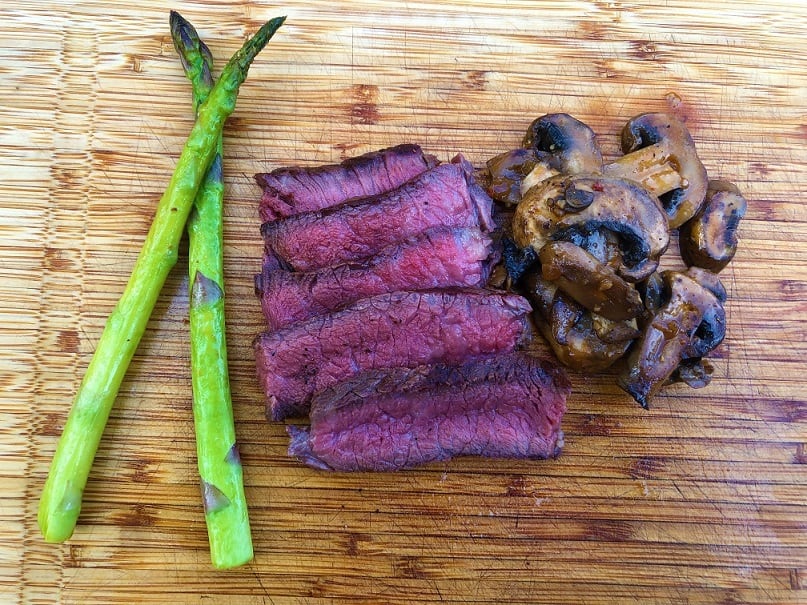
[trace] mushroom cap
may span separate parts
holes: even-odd
[[[713,366],[705,360],[698,358],[684,359],[670,377],[669,383],[682,382],[693,388],[698,389],[707,386],[711,381],[711,376],[714,370]]]
[[[638,150],[655,145],[659,146],[659,152],[664,154],[679,167],[679,174],[686,185],[660,196],[661,202],[668,217],[670,228],[678,228],[698,212],[705,198],[708,178],[706,170],[697,155],[694,142],[687,128],[675,117],[665,113],[646,113],[635,117],[627,122],[621,133],[621,149],[626,155]]]
[[[602,229],[615,233],[620,239],[621,260],[616,272],[627,280],[633,282],[644,279],[658,267],[658,259],[668,246],[669,234],[666,216],[657,198],[635,183],[621,179],[587,175],[575,176],[557,175],[530,189],[516,208],[513,219],[513,233],[516,243],[522,247],[531,246],[539,252],[549,241],[570,241],[578,244],[589,238],[591,232]]]
[[[694,266],[690,266],[684,273],[699,283],[708,290],[722,303],[726,302],[727,298],[727,292],[718,275],[708,270]]]
[[[642,302],[638,292],[634,286],[618,276],[612,268],[600,262],[590,254],[578,246],[569,242],[550,242],[540,250],[540,257],[543,278],[554,283],[564,292],[587,309],[609,320],[617,321],[636,318],[642,312]]]
[[[537,274],[533,273],[528,277],[527,294],[532,301],[535,309],[533,316],[536,325],[549,344],[559,361],[573,370],[594,372],[600,371],[610,366],[625,354],[632,341],[638,335],[633,319],[629,322],[611,322],[591,313]]]
[[[486,161],[487,176],[486,191],[494,200],[509,204],[517,204],[521,198],[521,184],[525,177],[535,166],[539,160],[534,149],[529,148],[518,148],[498,155]]]
[[[740,220],[744,217],[747,207],[746,200],[732,183],[712,180],[709,184],[704,203],[697,214],[682,226],[679,234],[681,255],[687,265],[701,267],[716,273],[722,270],[735,255],[738,241],[737,232]]]
[[[565,113],[555,113],[542,116],[534,120],[530,125],[523,140],[523,147],[535,150],[537,157],[551,168],[565,174],[595,173],[600,171],[602,166],[602,155],[594,131],[584,123]]]
[[[626,369],[618,379],[618,384],[644,407],[648,407],[649,401],[672,375],[683,359],[697,357],[699,339],[705,339],[706,334],[698,335],[698,330],[710,313],[719,313],[716,307],[723,308],[715,296],[706,288],[686,274],[676,271],[664,271],[661,276],[670,294],[669,299],[658,311],[644,329],[641,336],[628,356]]]

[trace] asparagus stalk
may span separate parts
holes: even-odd
[[[222,141],[220,136],[217,143],[217,153],[197,195],[194,209],[188,219],[189,247],[191,364],[193,391],[193,410],[197,444],[197,456],[212,563],[218,569],[240,566],[253,558],[253,552],[241,464],[237,451],[228,373],[223,290],[223,218]],[[194,111],[203,104],[214,84],[212,74],[212,55],[192,25],[173,10],[170,19],[172,38],[186,74],[191,81]]]
[[[38,520],[43,537],[49,542],[62,542],[72,535],[80,511],[82,497],[90,469],[113,404],[128,366],[144,331],[160,290],[177,259],[179,242],[196,194],[216,154],[218,140],[226,119],[234,110],[239,88],[246,77],[250,64],[286,19],[281,17],[267,22],[230,60],[206,101],[199,109],[197,119],[179,158],[174,172],[158,205],[154,219],[125,290],[108,319],[78,391],[61,436],[41,495]]]

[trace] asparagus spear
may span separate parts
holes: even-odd
[[[253,558],[253,552],[241,464],[238,458],[228,375],[223,290],[223,224],[222,138],[218,137],[217,153],[197,195],[194,209],[188,219],[189,247],[191,363],[193,391],[193,409],[197,443],[197,455],[212,562],[214,567],[222,569],[240,566]],[[173,10],[170,19],[172,38],[186,74],[192,83],[193,106],[196,112],[213,88],[212,55],[191,24]]]
[[[229,61],[205,103],[199,108],[198,117],[179,158],[174,172],[158,205],[154,219],[125,290],[108,319],[78,391],[56,449],[40,501],[38,520],[41,532],[47,542],[62,542],[72,535],[81,507],[81,501],[88,475],[112,406],[127,368],[143,333],[160,290],[177,259],[179,241],[199,187],[214,158],[224,122],[234,109],[239,87],[246,78],[250,64],[285,20],[282,16],[267,22]]]

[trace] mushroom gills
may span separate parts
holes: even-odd
[[[510,286],[518,284],[526,273],[538,264],[538,254],[533,248],[528,246],[523,248],[519,247],[514,240],[505,236],[501,239],[502,245],[502,258],[504,266]]]
[[[616,272],[627,281],[636,282],[650,275],[658,265],[658,259],[668,246],[669,236],[666,216],[657,199],[634,183],[616,179],[586,175],[574,177],[561,175],[549,179],[529,190],[516,209],[513,219],[513,237],[520,247],[530,246],[540,251],[549,241],[570,241],[585,248],[595,231],[607,231],[617,237],[620,249],[620,257]]]

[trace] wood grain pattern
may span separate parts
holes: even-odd
[[[79,528],[67,545],[45,545],[35,526],[37,498],[65,415],[107,315],[121,292],[191,122],[190,93],[167,34],[167,3],[80,1],[69,3],[9,1],[0,10],[0,322],[0,600],[4,603],[582,603],[807,603],[807,371],[804,318],[807,310],[807,111],[805,107],[807,10],[802,2],[746,0],[718,3],[681,0],[659,3],[597,0],[390,2],[188,2],[179,7],[207,39],[219,66],[260,22],[284,11],[288,23],[257,61],[226,131],[226,279],[232,382],[257,558],[245,568],[225,573],[211,571],[197,483],[189,382],[184,257],[167,285],[117,401],[88,486]],[[261,256],[253,172],[291,163],[322,163],[399,142],[417,142],[444,160],[461,150],[475,163],[516,145],[529,120],[548,111],[568,111],[594,127],[609,157],[617,153],[616,133],[629,116],[658,109],[672,111],[687,121],[709,174],[737,182],[750,201],[737,258],[725,273],[729,335],[717,353],[715,381],[706,390],[667,389],[647,413],[631,403],[608,376],[573,376],[565,454],[554,463],[458,460],[393,475],[327,475],[288,460],[283,425],[265,421],[249,343],[263,323],[251,284]]]

